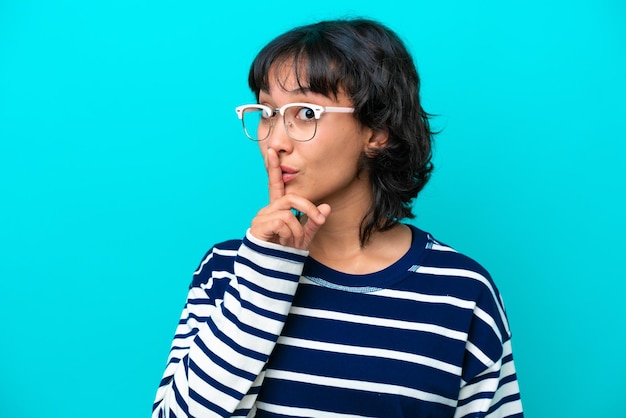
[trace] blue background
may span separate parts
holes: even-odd
[[[423,81],[423,100],[427,111],[439,115],[433,123],[444,132],[437,137],[435,176],[416,203],[417,225],[480,261],[492,272],[504,296],[514,334],[514,348],[524,404],[528,417],[622,417],[626,374],[625,347],[624,203],[626,59],[626,8],[622,1],[526,1],[522,2],[406,1],[227,2],[185,1],[0,1],[0,415],[7,418],[148,416],[191,275],[202,255],[215,241],[242,237],[254,213],[266,202],[265,175],[255,146],[243,137],[233,107],[252,99],[246,85],[248,66],[259,48],[276,35],[293,26],[319,19],[358,15],[378,19],[395,29],[413,52]]]

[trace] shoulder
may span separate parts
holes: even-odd
[[[413,247],[419,247],[419,251],[414,252],[418,256],[419,267],[428,267],[431,269],[438,269],[437,272],[443,272],[452,273],[458,270],[460,271],[475,272],[491,279],[487,270],[478,262],[474,259],[437,239],[430,233],[422,230],[413,225],[409,225],[413,233]]]
[[[425,249],[424,265],[444,271],[452,272],[456,270],[462,270],[474,272],[486,276],[490,278],[488,271],[477,261],[469,256],[457,250],[453,247],[439,240],[433,235],[414,226],[411,226],[415,235],[420,239],[414,239],[414,242],[419,242]]]
[[[415,228],[418,234],[424,234],[426,242],[424,255],[414,269],[423,281],[429,292],[435,294],[451,296],[472,305],[481,312],[485,312],[499,323],[501,328],[508,334],[508,326],[503,301],[496,283],[487,269],[475,259],[436,239],[433,235]]]
[[[287,247],[277,244],[260,240],[251,235],[248,229],[244,238],[225,241],[217,244],[207,251],[195,271],[191,287],[212,287],[212,282],[218,280],[226,282],[236,275],[236,267],[252,269],[270,275],[288,276],[291,281],[294,275],[299,277],[304,263],[308,255],[307,251]]]
[[[234,239],[218,243],[213,246],[205,253],[193,274],[193,280],[190,287],[197,287],[207,283],[217,274],[223,277],[233,274],[234,267],[233,267],[237,252],[241,245],[242,239]]]

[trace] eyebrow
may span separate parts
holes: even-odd
[[[309,87],[298,87],[298,88],[291,90],[292,91],[287,90],[288,93],[302,94],[306,94],[311,92],[311,88]]]
[[[286,92],[290,94],[305,94],[312,93],[312,91],[310,87],[298,87],[292,90],[283,90]],[[261,92],[267,95],[271,95],[271,93],[264,89],[260,89],[260,94]]]

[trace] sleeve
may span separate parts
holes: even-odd
[[[214,249],[207,254],[199,269],[204,279],[193,281],[172,344],[166,368],[153,405],[152,418],[187,417],[215,417],[246,416],[252,408],[262,380],[264,366],[278,339],[289,311],[308,252],[257,240],[248,231],[239,248],[228,252]],[[230,268],[217,265],[227,256],[234,257]]]
[[[523,412],[518,382],[513,357],[511,342],[511,335],[503,303],[495,286],[491,280],[487,279],[481,295],[478,299],[474,310],[466,344],[462,381],[454,418],[523,418]]]
[[[511,347],[510,339],[504,343],[501,358],[461,387],[458,405],[455,414],[455,418],[480,418],[484,417],[493,418],[507,417],[523,418],[523,413],[515,367]]]

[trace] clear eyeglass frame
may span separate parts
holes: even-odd
[[[289,137],[295,141],[302,142],[306,142],[311,140],[315,137],[317,130],[317,124],[319,120],[324,113],[353,113],[355,109],[352,107],[345,107],[323,106],[310,103],[300,102],[286,104],[279,108],[273,108],[269,106],[261,104],[247,104],[236,107],[235,111],[238,117],[242,122],[242,126],[246,137],[253,141],[258,142],[265,140],[269,137],[275,124],[275,119],[277,114],[281,115],[285,129]],[[258,136],[258,132],[249,132],[245,123],[245,114],[251,111],[261,111],[261,119],[269,121],[269,126],[266,133],[262,138]],[[294,108],[300,108],[300,110],[311,110],[313,113],[313,119],[309,119],[299,122],[288,110]],[[298,125],[302,126],[303,123],[308,125],[306,129],[308,133],[304,137],[294,134],[295,126]],[[287,120],[287,115],[293,119]],[[314,121],[313,125],[309,124]]]

